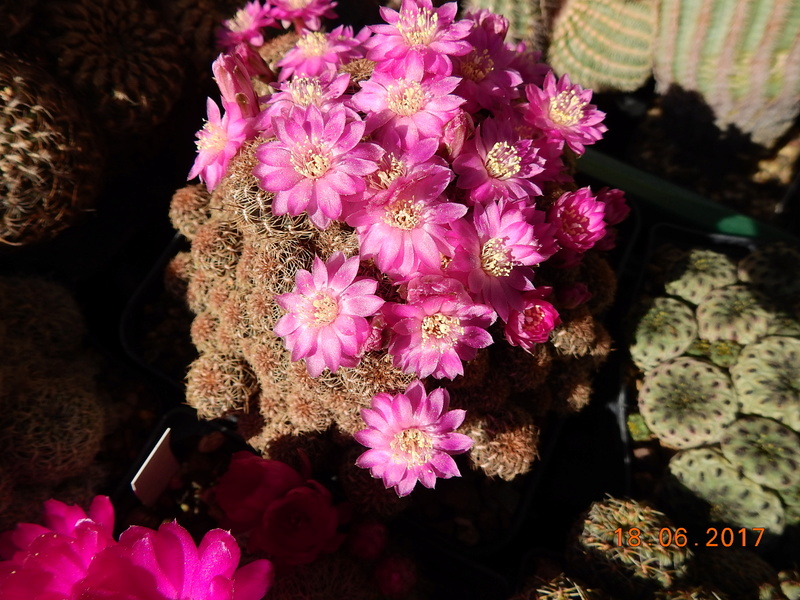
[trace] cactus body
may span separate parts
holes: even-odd
[[[747,283],[771,297],[790,302],[800,296],[800,252],[797,248],[779,243],[765,246],[752,252],[741,260],[738,265],[738,275],[740,280]]]
[[[730,258],[721,253],[706,249],[691,249],[671,264],[667,272],[665,289],[668,294],[678,296],[691,303],[697,305],[711,290],[723,287],[737,282],[736,265]]]
[[[664,361],[681,355],[689,348],[697,335],[697,324],[691,307],[675,298],[657,298],[638,321],[629,350],[632,358],[639,368],[646,370],[654,367]]]
[[[699,336],[709,341],[730,340],[743,344],[750,344],[768,332],[772,314],[767,307],[768,299],[744,286],[735,285],[711,291],[697,307],[696,315]]]

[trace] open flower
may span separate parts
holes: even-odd
[[[295,75],[299,75],[308,77],[319,76],[325,73],[335,74],[339,66],[362,56],[362,52],[358,48],[361,42],[358,38],[353,36],[352,28],[348,26],[339,26],[329,33],[316,31],[304,30],[296,44],[277,64],[280,69],[279,80],[284,81]]]
[[[408,285],[408,304],[388,303],[384,306],[383,313],[392,332],[388,348],[396,366],[421,378],[429,376],[453,379],[464,372],[462,361],[474,360],[478,349],[489,346],[493,341],[487,329],[496,318],[495,312],[488,306],[475,303],[460,283],[449,278],[433,275],[414,278]]]
[[[529,105],[524,117],[548,137],[562,140],[578,155],[583,154],[585,145],[593,144],[602,138],[602,134],[608,129],[602,124],[605,114],[598,110],[596,106],[590,103],[592,91],[576,84],[572,85],[566,73],[557,82],[551,70],[546,76],[542,88],[535,85],[527,85],[525,89]]]
[[[341,106],[335,106],[325,113],[312,104],[302,112],[296,110],[287,116],[278,115],[271,118],[277,139],[263,144],[255,153],[259,162],[253,171],[263,190],[275,192],[271,211],[276,215],[290,214],[295,217],[306,210],[312,223],[322,230],[342,215],[342,196],[357,194],[365,189],[364,176],[376,170],[381,151],[375,144],[360,142],[365,128],[364,122],[349,119],[349,113]]]
[[[258,0],[252,0],[236,12],[232,18],[224,21],[216,33],[217,46],[228,52],[242,42],[256,47],[264,45],[264,39],[262,29],[266,27],[276,25],[276,20],[272,17],[269,3],[263,4]]]
[[[464,420],[465,410],[448,410],[449,394],[444,388],[437,388],[427,395],[422,381],[416,380],[409,385],[403,394],[391,395],[383,392],[372,397],[371,408],[362,409],[361,414],[368,428],[354,434],[355,440],[370,449],[360,455],[356,461],[357,466],[369,469],[373,477],[382,479],[387,488],[394,487],[398,496],[407,496],[419,481],[424,487],[433,488],[437,478],[448,478],[461,475],[452,455],[464,453],[472,447],[472,440],[468,436],[454,432]]]
[[[573,192],[564,192],[548,211],[548,220],[556,226],[556,238],[563,248],[569,251],[584,252],[604,237],[606,230],[606,224],[604,220],[605,209],[606,205],[595,198],[588,186]]]
[[[298,34],[304,27],[313,30],[320,30],[322,23],[321,19],[336,19],[336,14],[333,10],[337,3],[330,0],[272,0],[272,14],[281,21],[282,27],[287,28],[293,23]]]
[[[222,116],[219,108],[215,102],[209,98],[207,102],[207,110],[208,118],[203,128],[196,133],[198,155],[187,177],[190,180],[198,176],[205,183],[208,190],[212,191],[218,185],[225,173],[229,163],[251,132],[251,126],[248,120],[242,117],[235,112],[227,112]]]
[[[363,345],[369,337],[372,329],[367,319],[380,309],[385,301],[374,294],[377,288],[377,281],[367,278],[356,279],[359,263],[359,256],[347,259],[342,252],[335,252],[325,264],[319,257],[315,257],[311,273],[301,268],[296,275],[296,286],[292,292],[277,296],[276,301],[287,313],[280,318],[274,329],[275,334],[282,337],[293,362],[304,358],[309,375],[318,377],[326,367],[334,373],[340,366],[352,367],[356,365]]]

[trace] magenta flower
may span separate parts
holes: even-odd
[[[453,161],[453,169],[459,176],[456,183],[459,188],[469,190],[469,198],[476,203],[485,203],[505,199],[530,201],[531,196],[540,196],[542,192],[533,178],[544,170],[544,162],[538,155],[538,148],[531,139],[519,139],[513,132],[512,122],[487,119],[478,126],[473,138],[466,142],[462,151]]]
[[[329,33],[314,31],[304,30],[296,44],[276,65],[280,68],[279,81],[285,81],[294,75],[299,75],[309,77],[319,76],[325,73],[335,74],[339,66],[362,56],[362,52],[358,48],[360,40],[354,37],[352,28],[348,26],[339,26]]]
[[[523,296],[523,309],[519,311],[512,310],[504,328],[505,337],[509,344],[520,347],[529,352],[537,344],[546,342],[554,328],[562,322],[557,311],[553,305],[544,299],[551,292],[551,288],[539,288],[534,291],[527,293]]]
[[[207,102],[207,108],[208,118],[203,128],[196,133],[198,155],[188,175],[188,181],[198,176],[205,184],[209,191],[215,189],[226,172],[228,164],[251,133],[251,127],[248,121],[234,112],[229,112],[222,116],[219,108],[215,102],[209,98]]]
[[[602,124],[605,114],[598,110],[596,106],[590,103],[592,91],[576,84],[572,85],[566,73],[557,82],[552,71],[546,75],[542,88],[535,85],[526,85],[525,90],[529,104],[525,115],[527,120],[549,137],[563,140],[575,154],[581,155],[585,150],[584,146],[593,144],[602,138],[602,134],[608,129]]]
[[[517,86],[523,82],[521,75],[511,65],[516,55],[504,44],[504,38],[508,25],[508,21],[486,18],[488,13],[478,13],[477,17],[485,17],[479,21],[474,21],[475,25],[467,38],[472,47],[469,53],[454,59],[454,74],[463,78],[456,92],[466,100],[465,110],[474,113],[482,107],[493,112],[502,106],[508,105],[520,95]]]
[[[607,225],[613,226],[618,224],[627,218],[631,210],[626,201],[625,192],[619,189],[604,187],[597,192],[596,200],[605,204],[604,215],[604,219]]]
[[[387,303],[382,310],[391,332],[388,350],[392,356],[394,365],[421,378],[429,376],[452,379],[464,373],[462,361],[474,360],[478,349],[489,346],[493,341],[487,329],[496,319],[496,314],[490,307],[475,303],[459,282],[434,275],[413,279],[408,285],[408,304]],[[439,291],[430,291],[431,279],[449,282]],[[414,289],[417,285],[424,285],[424,293]]]
[[[221,53],[212,64],[212,72],[220,90],[222,103],[224,110],[246,120],[252,129],[246,133],[248,138],[254,137],[254,120],[258,117],[260,110],[258,99],[252,84],[250,68],[241,56],[235,53],[230,55]]]
[[[78,597],[73,595],[76,587],[87,575],[98,554],[116,543],[112,536],[114,516],[113,508],[107,496],[96,496],[87,515],[80,507],[67,505],[57,500],[48,500],[44,506],[44,526],[28,523],[17,524],[16,529],[0,535],[0,555],[4,560],[0,564],[0,598],[11,600],[46,600]]]
[[[548,220],[555,225],[556,229],[555,237],[564,249],[583,253],[604,237],[606,230],[606,225],[604,220],[605,204],[594,197],[589,186],[573,192],[564,192],[548,211]]]
[[[347,223],[356,228],[359,238],[362,258],[374,258],[379,269],[398,279],[408,279],[423,266],[437,270],[441,262],[441,255],[450,251],[451,247],[446,238],[448,225],[465,214],[468,208],[462,204],[446,201],[442,194],[450,180],[449,172],[434,171],[427,179],[409,179],[401,185],[391,188],[391,194],[381,204],[369,203],[348,217]]]
[[[505,202],[495,203],[476,205],[471,220],[462,220],[453,224],[452,242],[456,248],[453,258],[445,272],[461,281],[477,301],[491,306],[498,314],[502,320],[507,321],[510,311],[523,309],[522,292],[532,290],[533,267],[548,259],[557,251],[552,224],[544,223],[545,213],[519,203]]]
[[[412,147],[418,140],[429,137],[437,138],[441,136],[444,125],[456,115],[458,107],[463,103],[464,99],[451,93],[457,86],[460,79],[453,77],[439,77],[435,78],[426,75],[420,65],[410,65],[401,78],[387,73],[375,72],[370,79],[361,83],[361,90],[352,96],[352,103],[355,108],[367,114],[367,130],[378,135],[385,129],[394,130],[399,134],[406,148]]]
[[[403,0],[399,12],[383,7],[379,10],[386,23],[370,26],[374,34],[364,45],[368,49],[367,58],[376,62],[376,69],[389,72],[400,78],[412,63],[421,66],[430,73],[441,76],[451,75],[452,69],[451,56],[460,56],[469,52],[470,44],[464,40],[473,25],[470,21],[464,20],[454,22],[457,10],[457,2],[449,2],[437,8],[433,7],[431,0]]]
[[[360,455],[356,461],[357,466],[369,469],[373,477],[382,479],[386,488],[393,487],[399,496],[407,496],[420,481],[424,487],[435,488],[436,478],[447,479],[461,474],[451,455],[461,454],[469,450],[473,442],[468,436],[454,432],[462,423],[466,413],[461,409],[449,410],[449,395],[446,389],[438,388],[427,394],[421,381],[417,380],[411,383],[404,392],[396,395],[380,393],[372,397],[371,408],[362,409],[361,414],[368,428],[354,434],[356,441],[370,449]]]
[[[338,3],[330,0],[272,0],[272,14],[281,21],[282,27],[287,28],[293,25],[298,33],[304,28],[312,30],[320,30],[322,23],[321,19],[335,19],[337,15],[333,9]]]
[[[263,144],[256,152],[259,163],[253,171],[264,190],[275,192],[271,210],[277,215],[289,214],[295,216],[306,210],[313,225],[323,229],[342,215],[342,196],[357,194],[364,190],[365,184],[362,177],[376,170],[381,151],[375,144],[360,142],[365,128],[362,121],[348,120],[348,111],[337,105],[324,114],[315,106],[309,105],[303,113],[292,112],[288,117],[279,114],[271,119],[278,139]]]
[[[332,106],[343,102],[342,98],[351,80],[347,73],[336,74],[330,73],[325,73],[319,76],[296,76],[287,81],[281,83],[279,90],[270,96],[268,104],[264,109],[262,119],[269,120],[272,116],[279,115],[287,116],[289,111],[295,108],[304,109],[312,105],[318,107],[322,113],[328,112]]]
[[[271,14],[271,9],[268,3],[264,5],[258,0],[253,0],[237,11],[232,18],[224,21],[216,33],[217,46],[227,52],[232,51],[238,44],[245,43],[257,47],[264,45],[263,28],[276,25],[276,21]]]
[[[279,306],[288,312],[279,319],[274,328],[275,334],[284,339],[285,346],[291,353],[291,360],[296,361],[304,358],[308,372],[314,377],[319,376],[326,367],[334,373],[340,366],[352,367],[357,364],[361,348],[370,336],[371,326],[367,319],[380,309],[385,301],[374,294],[377,288],[377,281],[367,278],[356,279],[359,263],[359,256],[347,259],[343,253],[335,252],[325,264],[319,257],[315,257],[311,273],[302,269],[297,272],[294,291],[275,297]]]
[[[197,547],[187,531],[175,522],[160,525],[158,531],[138,526],[132,526],[122,533],[118,544],[97,556],[87,577],[78,585],[76,598],[87,600],[129,599],[134,600],[261,600],[271,586],[274,577],[273,564],[263,559],[254,561],[242,567],[238,567],[241,553],[237,543],[230,533],[217,528],[207,532]]]

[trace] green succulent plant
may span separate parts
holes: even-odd
[[[692,308],[687,304],[675,298],[660,297],[653,300],[637,320],[629,349],[632,358],[638,367],[645,371],[654,367],[666,360],[680,356],[690,347],[697,335],[697,325]]]
[[[734,285],[713,290],[707,294],[697,307],[696,314],[699,337],[710,341],[729,340],[743,344],[752,343],[767,333],[772,317],[767,298],[743,285]]]
[[[742,281],[770,296],[795,302],[800,293],[800,251],[796,248],[783,243],[775,243],[756,249],[741,260],[738,265],[738,277]]]
[[[669,266],[665,274],[665,289],[668,294],[678,296],[695,305],[699,304],[708,293],[715,289],[736,283],[737,279],[736,263],[725,254],[708,249],[700,248],[693,248],[680,254]]]

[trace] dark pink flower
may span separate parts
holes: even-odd
[[[434,488],[437,478],[450,478],[461,474],[451,455],[467,452],[472,446],[472,438],[454,431],[464,422],[465,410],[448,410],[449,395],[446,389],[438,388],[427,394],[421,381],[417,380],[411,383],[403,393],[392,395],[383,392],[373,396],[370,409],[362,409],[361,414],[368,428],[355,433],[355,440],[369,449],[357,458],[356,465],[370,470],[373,477],[382,479],[387,488],[394,487],[398,496],[406,496],[412,491],[418,481],[425,487]]]
[[[408,284],[408,303],[402,304],[388,302],[383,309],[383,313],[392,332],[388,349],[393,358],[394,365],[421,378],[429,376],[452,379],[463,373],[463,362],[474,359],[479,349],[489,346],[493,341],[487,329],[496,319],[496,313],[488,306],[475,303],[460,283],[451,279],[441,292],[431,290],[431,283],[437,276],[414,278]],[[419,285],[425,289],[419,292],[415,288]],[[445,281],[450,278],[438,277]]]
[[[322,19],[335,19],[337,15],[333,9],[338,3],[330,0],[272,0],[272,13],[276,19],[280,20],[284,28],[293,26],[298,33],[304,28],[312,30],[320,30],[322,23]]]
[[[604,220],[605,204],[594,197],[589,187],[585,187],[573,192],[564,192],[548,211],[548,221],[554,224],[556,228],[556,238],[563,248],[574,251],[583,252],[589,249],[605,235],[606,225]]]
[[[504,328],[505,337],[509,344],[520,347],[530,352],[535,345],[548,341],[550,334],[555,327],[560,324],[561,320],[557,311],[553,305],[544,299],[551,292],[551,288],[538,288],[537,290],[527,293],[523,296],[523,309],[519,311],[512,310]]]
[[[437,8],[433,7],[431,0],[403,0],[399,12],[381,6],[380,12],[386,23],[370,26],[374,34],[364,45],[368,49],[367,58],[376,62],[376,69],[390,72],[396,76],[401,77],[408,67],[413,64],[421,66],[430,73],[441,76],[451,75],[452,69],[451,57],[466,54],[470,49],[470,44],[464,40],[472,26],[471,22],[464,20],[454,22],[457,10],[457,2],[449,2]]]
[[[248,139],[251,129],[250,122],[235,112],[229,112],[222,116],[219,108],[215,102],[209,98],[207,102],[208,119],[202,129],[196,133],[198,155],[187,178],[190,180],[198,176],[206,185],[209,191],[215,189],[226,172],[228,164],[244,142]]]
[[[441,136],[444,125],[454,117],[458,108],[463,102],[462,98],[451,93],[457,87],[459,80],[454,77],[435,77],[427,76],[420,65],[411,65],[401,77],[375,71],[370,79],[361,83],[361,90],[352,96],[352,106],[366,114],[367,131],[379,135],[383,129],[395,130],[403,142],[405,148],[410,148],[421,139],[431,137],[437,138]]]
[[[596,200],[605,204],[604,213],[604,219],[607,225],[617,225],[627,218],[630,212],[630,206],[626,203],[625,191],[618,189],[603,187],[597,193]]]
[[[259,163],[253,170],[263,190],[275,192],[271,210],[277,215],[289,214],[295,216],[306,210],[313,224],[322,230],[342,215],[342,197],[362,192],[366,188],[362,177],[376,170],[381,151],[375,144],[360,142],[364,131],[364,122],[350,120],[348,112],[342,106],[335,106],[324,114],[316,106],[310,105],[302,113],[293,112],[287,117],[278,114],[272,120],[277,139],[263,144],[256,152]]]
[[[329,73],[324,73],[319,76],[296,76],[280,84],[280,89],[270,96],[269,101],[263,112],[263,119],[270,119],[275,115],[283,115],[288,117],[291,110],[295,108],[304,109],[312,105],[317,107],[322,112],[327,112],[333,105],[342,103],[342,97],[350,82],[350,76],[346,73],[337,74]]]
[[[320,554],[333,552],[341,545],[345,536],[338,532],[338,526],[346,520],[346,507],[342,505],[334,506],[330,492],[324,486],[313,480],[308,480],[302,485],[291,489],[283,497],[272,502],[266,509],[258,526],[252,531],[248,544],[248,551],[264,553],[278,564],[293,565],[307,564],[315,560]]]
[[[384,301],[376,295],[377,281],[367,278],[356,278],[359,265],[359,257],[346,258],[342,252],[335,252],[326,263],[315,257],[311,273],[301,268],[295,276],[296,285],[293,291],[276,297],[276,301],[287,313],[280,318],[274,329],[276,335],[282,337],[293,361],[304,359],[309,373],[313,378],[319,376],[326,367],[334,373],[341,366],[351,367],[357,364],[363,346],[369,337],[372,329],[367,319],[380,309]]]
[[[247,137],[254,137],[254,121],[260,112],[259,101],[252,84],[250,68],[238,54],[220,54],[212,64],[212,72],[220,90],[223,108],[229,113],[233,113],[238,117],[246,120],[251,127]]]
[[[271,563],[266,560],[257,560],[238,568],[241,553],[237,543],[230,533],[217,528],[207,532],[198,546],[187,531],[175,522],[160,525],[158,530],[133,525],[121,534],[119,543],[97,556],[88,575],[78,586],[76,598],[85,600],[261,600],[272,584],[274,573]]]
[[[271,14],[271,9],[268,3],[264,5],[258,0],[253,0],[237,11],[232,18],[224,21],[216,33],[217,46],[227,52],[232,51],[234,47],[241,43],[246,43],[252,46],[259,47],[264,45],[263,28],[276,25],[276,21]]]
[[[291,489],[303,484],[306,478],[288,465],[280,461],[264,459],[248,451],[242,451],[234,454],[227,470],[220,478],[214,489],[214,497],[217,504],[226,515],[221,524],[235,532],[246,531],[256,526],[260,521],[264,511],[271,502],[283,496]]]
[[[601,122],[606,115],[590,103],[592,91],[576,84],[572,85],[566,73],[557,82],[552,71],[547,74],[541,88],[535,85],[526,85],[525,90],[529,104],[525,115],[527,120],[549,137],[562,140],[578,155],[583,154],[585,145],[595,144],[607,129]]]
[[[544,170],[543,162],[538,155],[538,148],[531,139],[519,139],[514,133],[510,122],[486,119],[478,127],[473,138],[465,143],[463,151],[453,160],[453,169],[459,176],[456,183],[459,188],[469,190],[469,196],[472,201],[478,203],[490,202],[503,199],[524,200],[532,204],[531,197],[543,194],[533,178]]]
[[[277,64],[280,69],[278,81],[285,81],[294,75],[309,77],[320,76],[326,73],[335,74],[339,66],[362,56],[361,52],[358,48],[361,41],[354,37],[352,28],[348,26],[339,26],[329,33],[314,31],[304,30],[296,44]]]

